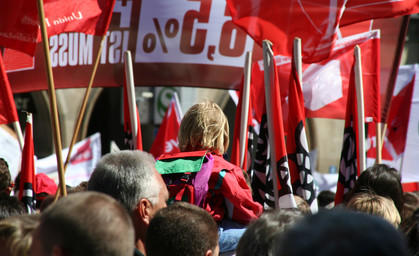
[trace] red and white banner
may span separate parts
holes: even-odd
[[[3,57],[0,51],[0,106],[0,124],[7,124],[19,121],[17,113],[16,107],[10,86],[8,78],[3,61]]]
[[[379,31],[374,30],[368,32],[355,35],[341,39],[337,41],[329,58],[318,63],[312,64],[303,64],[303,91],[306,117],[317,117],[339,119],[345,119],[347,95],[348,90],[350,73],[353,62],[353,54],[355,45],[361,46],[364,89],[365,113],[366,121],[378,120],[380,113],[380,86],[379,88],[380,71],[379,67],[380,59],[379,51],[380,35]],[[288,107],[286,101],[288,94],[290,67],[291,58],[283,56],[276,56],[278,74],[280,81],[284,120],[287,120]],[[263,86],[263,62],[255,63],[252,69],[252,91],[251,95],[258,95],[257,93]],[[264,101],[260,99],[257,101],[253,101],[253,108],[255,112],[255,118],[260,121]]]
[[[233,24],[224,0],[200,1],[181,0],[163,1],[145,0],[141,1],[125,0],[116,0],[111,21],[104,44],[96,77],[93,86],[98,87],[120,87],[123,83],[123,54],[126,50],[130,50],[133,56],[134,79],[137,86],[185,86],[238,89],[246,52],[251,50],[256,58],[261,58],[261,48],[237,26]],[[55,88],[72,88],[87,87],[90,77],[94,60],[100,45],[100,38],[80,33],[69,32],[50,37],[49,41]],[[47,89],[42,46],[38,43],[33,61],[33,68],[9,73],[9,77],[12,87],[13,93],[17,93]],[[14,63],[21,57],[16,57],[14,53],[6,51],[5,63]],[[74,12],[74,16],[78,17],[78,12]],[[12,70],[19,70],[15,65]]]
[[[160,127],[151,147],[150,152],[155,158],[163,154],[176,153],[180,152],[178,145],[178,134],[180,126],[181,121],[183,117],[182,109],[181,109],[179,100],[176,92],[174,92],[171,100],[164,117]]]
[[[95,167],[97,162],[101,157],[101,143],[100,134],[96,133],[74,145],[69,163],[67,167],[65,177],[66,185],[75,186],[79,185],[80,182],[88,180]],[[36,173],[44,173],[54,180],[57,185],[59,182],[57,168],[56,158],[55,154],[45,158],[37,160],[35,164],[36,168]],[[68,153],[68,148],[62,150],[62,153],[65,157]]]

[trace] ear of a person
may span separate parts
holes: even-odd
[[[54,246],[52,250],[52,256],[64,256],[64,252],[63,252],[62,248],[58,247],[59,246]]]
[[[149,224],[151,220],[152,216],[151,215],[152,206],[149,200],[142,198],[139,203],[138,205],[137,212],[140,218],[144,223]]]
[[[219,256],[212,253],[214,252],[211,250],[207,250],[206,254],[204,255],[207,256]]]

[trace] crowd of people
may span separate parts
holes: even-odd
[[[198,206],[187,202],[175,202],[168,205],[172,196],[152,155],[144,151],[126,150],[107,154],[99,160],[89,180],[69,190],[69,195],[54,202],[54,189],[44,189],[38,209],[39,213],[28,215],[22,202],[10,194],[14,187],[6,162],[0,158],[0,255],[11,256],[38,255],[94,256],[98,255],[121,256],[129,255],[166,256],[206,256],[229,255],[245,256],[366,255],[385,255],[419,256],[419,193],[403,193],[400,175],[397,170],[378,163],[362,172],[351,191],[347,193],[343,205],[333,206],[333,192],[323,192],[318,196],[319,212],[311,213],[309,205],[299,197],[295,197],[298,207],[294,209],[263,209],[262,205],[254,201],[245,174],[240,168],[222,158],[229,144],[227,119],[219,106],[211,101],[203,101],[191,107],[182,120],[179,133],[179,148],[186,156],[189,152],[206,151],[211,154],[213,163],[206,187],[207,191],[204,202]]]

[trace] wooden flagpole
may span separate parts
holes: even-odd
[[[241,112],[240,136],[240,153],[239,157],[240,167],[244,170],[244,161],[246,150],[246,140],[248,128],[249,103],[250,93],[251,66],[252,52],[248,51],[246,54],[244,70],[244,82],[243,91],[241,96],[243,101]]]
[[[358,150],[359,168],[360,172],[364,171],[366,166],[365,147],[365,130],[364,125],[365,121],[364,112],[364,106],[363,85],[362,72],[361,51],[359,45],[356,45],[354,50],[355,60],[355,81],[357,105],[358,125],[358,136],[357,140],[358,146]]]
[[[301,86],[302,86],[302,63],[301,44],[301,39],[297,37],[294,40],[294,49],[293,47],[294,55],[295,67],[297,72],[299,81]]]
[[[72,150],[76,142],[80,129],[81,125],[85,112],[88,100],[96,73],[101,56],[103,46],[106,38],[106,34],[102,36],[100,45],[97,56],[95,60],[95,61],[92,72],[87,89],[86,89],[84,97],[78,116],[74,130],[72,139],[70,143],[66,159],[64,166],[64,173],[65,173],[71,158],[71,156]],[[58,198],[58,196],[60,192],[60,188],[58,188],[55,197],[55,202]]]
[[[54,83],[49,49],[47,31],[45,21],[44,9],[42,0],[37,0],[37,5],[40,24],[42,37],[42,43],[44,50],[44,55],[47,74],[48,84],[48,91],[51,117],[52,123],[54,142],[56,154],[59,180],[59,186],[61,190],[61,195],[66,196],[67,194],[65,182],[64,169],[62,155],[62,148],[60,130],[58,118],[58,113],[56,100]]]
[[[14,129],[16,133],[20,147],[21,151],[23,150],[24,142],[23,136],[19,121],[16,121],[12,123]]]
[[[275,202],[275,209],[279,209],[278,181],[277,165],[275,141],[275,135],[273,124],[273,114],[271,109],[272,103],[271,94],[271,90],[272,84],[276,85],[272,78],[274,77],[272,73],[275,68],[277,68],[273,66],[273,58],[274,56],[271,47],[272,43],[264,39],[263,44],[263,55],[264,69],[265,91],[265,95],[267,116],[269,137],[270,149],[271,169],[273,180],[273,186]]]
[[[128,50],[124,52],[124,59],[125,67],[126,81],[127,91],[129,111],[130,117],[131,126],[132,138],[134,145],[134,149],[137,149],[138,124],[137,117],[136,103],[135,92],[135,87],[132,62],[131,53],[129,50]]]

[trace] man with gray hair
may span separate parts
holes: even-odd
[[[124,151],[110,153],[101,158],[97,164],[88,182],[87,190],[92,191],[96,191],[108,194],[120,202],[125,209],[131,216],[135,231],[135,255],[145,255],[145,247],[146,231],[149,225],[150,221],[158,210],[165,207],[169,195],[165,184],[161,176],[155,168],[155,160],[151,154],[141,151],[124,150]]]

